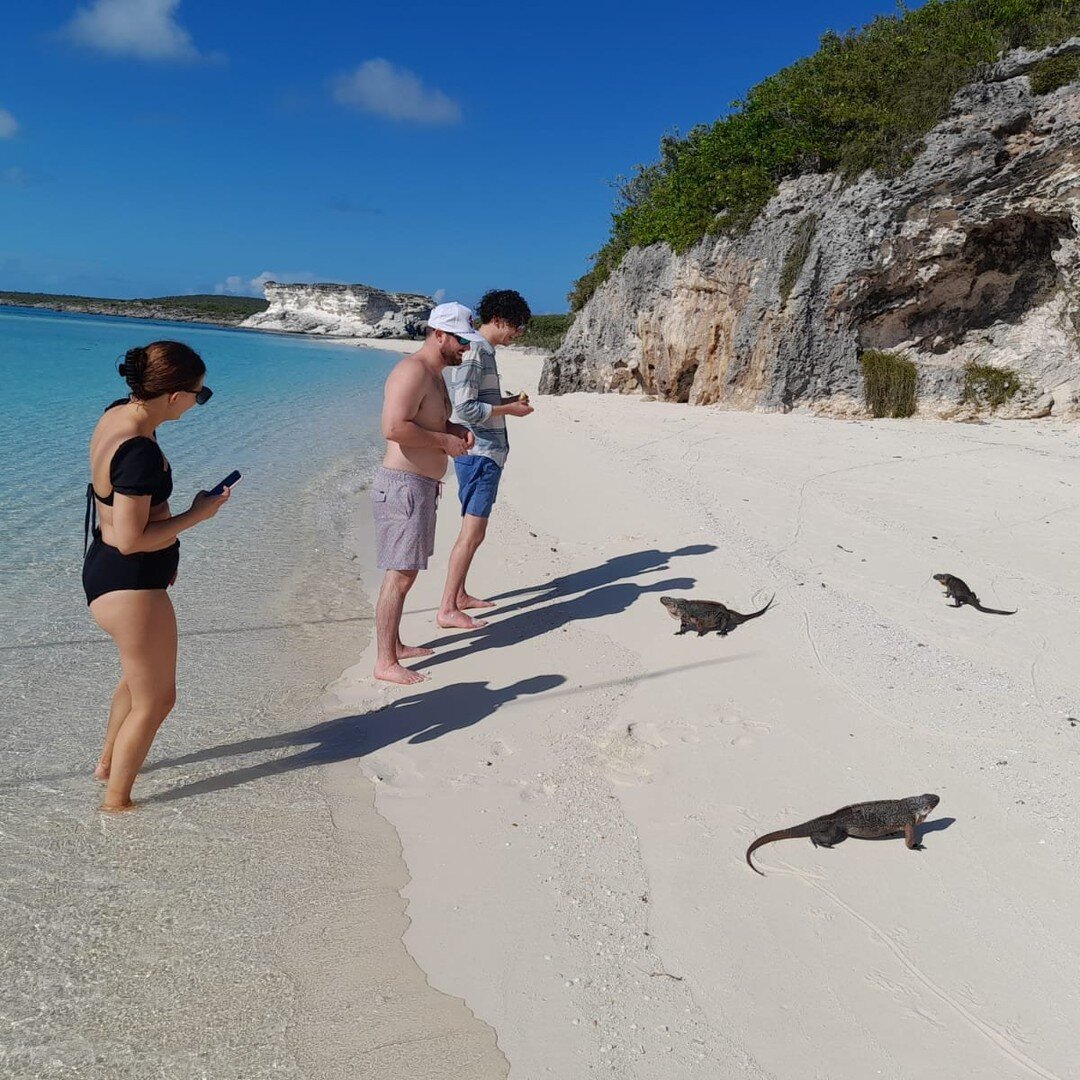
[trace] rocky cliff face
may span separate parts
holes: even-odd
[[[435,303],[432,298],[417,294],[389,293],[364,285],[308,284],[281,284],[269,281],[264,288],[270,307],[264,312],[251,316],[241,324],[246,327],[267,330],[355,337],[388,338],[407,338],[421,336],[427,317]]]
[[[959,416],[966,363],[1013,368],[1024,387],[1002,411],[1007,415],[1080,414],[1080,85],[1075,83],[1043,96],[1033,96],[1027,74],[1039,59],[1062,52],[1080,55],[1080,38],[1049,50],[1011,53],[979,82],[962,90],[912,166],[897,178],[867,174],[849,185],[833,175],[808,175],[786,183],[745,236],[708,237],[682,256],[663,245],[634,250],[582,310],[558,352],[545,366],[541,392],[639,392],[677,401],[773,411],[803,406],[836,414],[863,413],[860,353],[869,348],[900,354],[917,364],[920,414]]]

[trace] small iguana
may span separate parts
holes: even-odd
[[[747,849],[746,860],[751,869],[765,876],[752,862],[751,853],[761,846],[777,840],[809,837],[815,846],[831,847],[848,836],[867,839],[876,838],[903,831],[908,849],[922,850],[915,829],[941,801],[936,794],[925,794],[902,799],[858,803],[843,807],[834,812],[786,829],[769,833],[757,838]]]
[[[980,612],[1001,615],[1010,615],[1015,614],[1017,609],[1013,611],[986,608],[981,605],[978,598],[970,588],[962,579],[946,573],[933,574],[934,579],[944,586],[946,596],[954,601],[951,606],[958,608],[966,604],[973,607]]]
[[[770,608],[775,596],[771,598],[767,605],[758,611],[747,614],[738,613],[719,602],[699,600],[691,600],[667,596],[661,596],[660,601],[671,616],[680,621],[680,629],[675,633],[679,635],[689,630],[697,631],[698,637],[715,630],[720,636],[725,636],[742,623],[762,615]]]

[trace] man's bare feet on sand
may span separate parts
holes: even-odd
[[[459,610],[448,613],[437,613],[436,622],[440,628],[449,629],[459,629],[470,630],[482,628],[488,625],[487,620],[477,620]]]
[[[377,665],[374,671],[375,679],[401,685],[411,685],[425,681],[427,676],[403,667],[398,663],[383,667]]]
[[[129,800],[120,804],[102,803],[99,810],[104,813],[118,813],[130,811],[136,809],[137,805],[134,801]]]
[[[396,652],[397,658],[399,660],[424,657],[434,655],[434,649],[423,647],[411,647],[398,644]]]
[[[93,774],[95,779],[102,781],[108,781],[110,774],[110,766],[102,763],[99,763],[95,768]]]
[[[494,602],[487,600],[474,597],[467,594],[461,594],[457,600],[457,610],[462,611],[484,608],[493,608],[496,606]]]

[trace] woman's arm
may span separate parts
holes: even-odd
[[[114,545],[122,554],[159,550],[182,532],[214,516],[230,495],[228,488],[219,496],[212,496],[205,492],[198,492],[189,510],[160,520],[150,521],[150,495],[133,496],[115,493],[112,526]]]

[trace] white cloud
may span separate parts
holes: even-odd
[[[394,120],[403,120],[431,124],[451,124],[460,122],[462,116],[459,104],[437,89],[428,89],[416,74],[404,68],[398,68],[385,59],[378,58],[366,61],[350,74],[338,76],[332,81],[333,98],[337,103]]]
[[[93,0],[91,6],[79,9],[63,31],[65,36],[79,44],[118,56],[132,56],[145,60],[168,60],[191,61],[202,59],[188,31],[177,22],[174,16],[181,0]]]
[[[14,136],[18,130],[19,126],[14,116],[7,109],[0,108],[0,138],[10,138]]]
[[[270,281],[285,284],[294,284],[299,283],[312,284],[318,280],[315,274],[308,272],[282,272],[264,271],[255,277],[249,279],[239,275],[231,275],[215,285],[214,291],[218,294],[264,296],[264,285]]]

